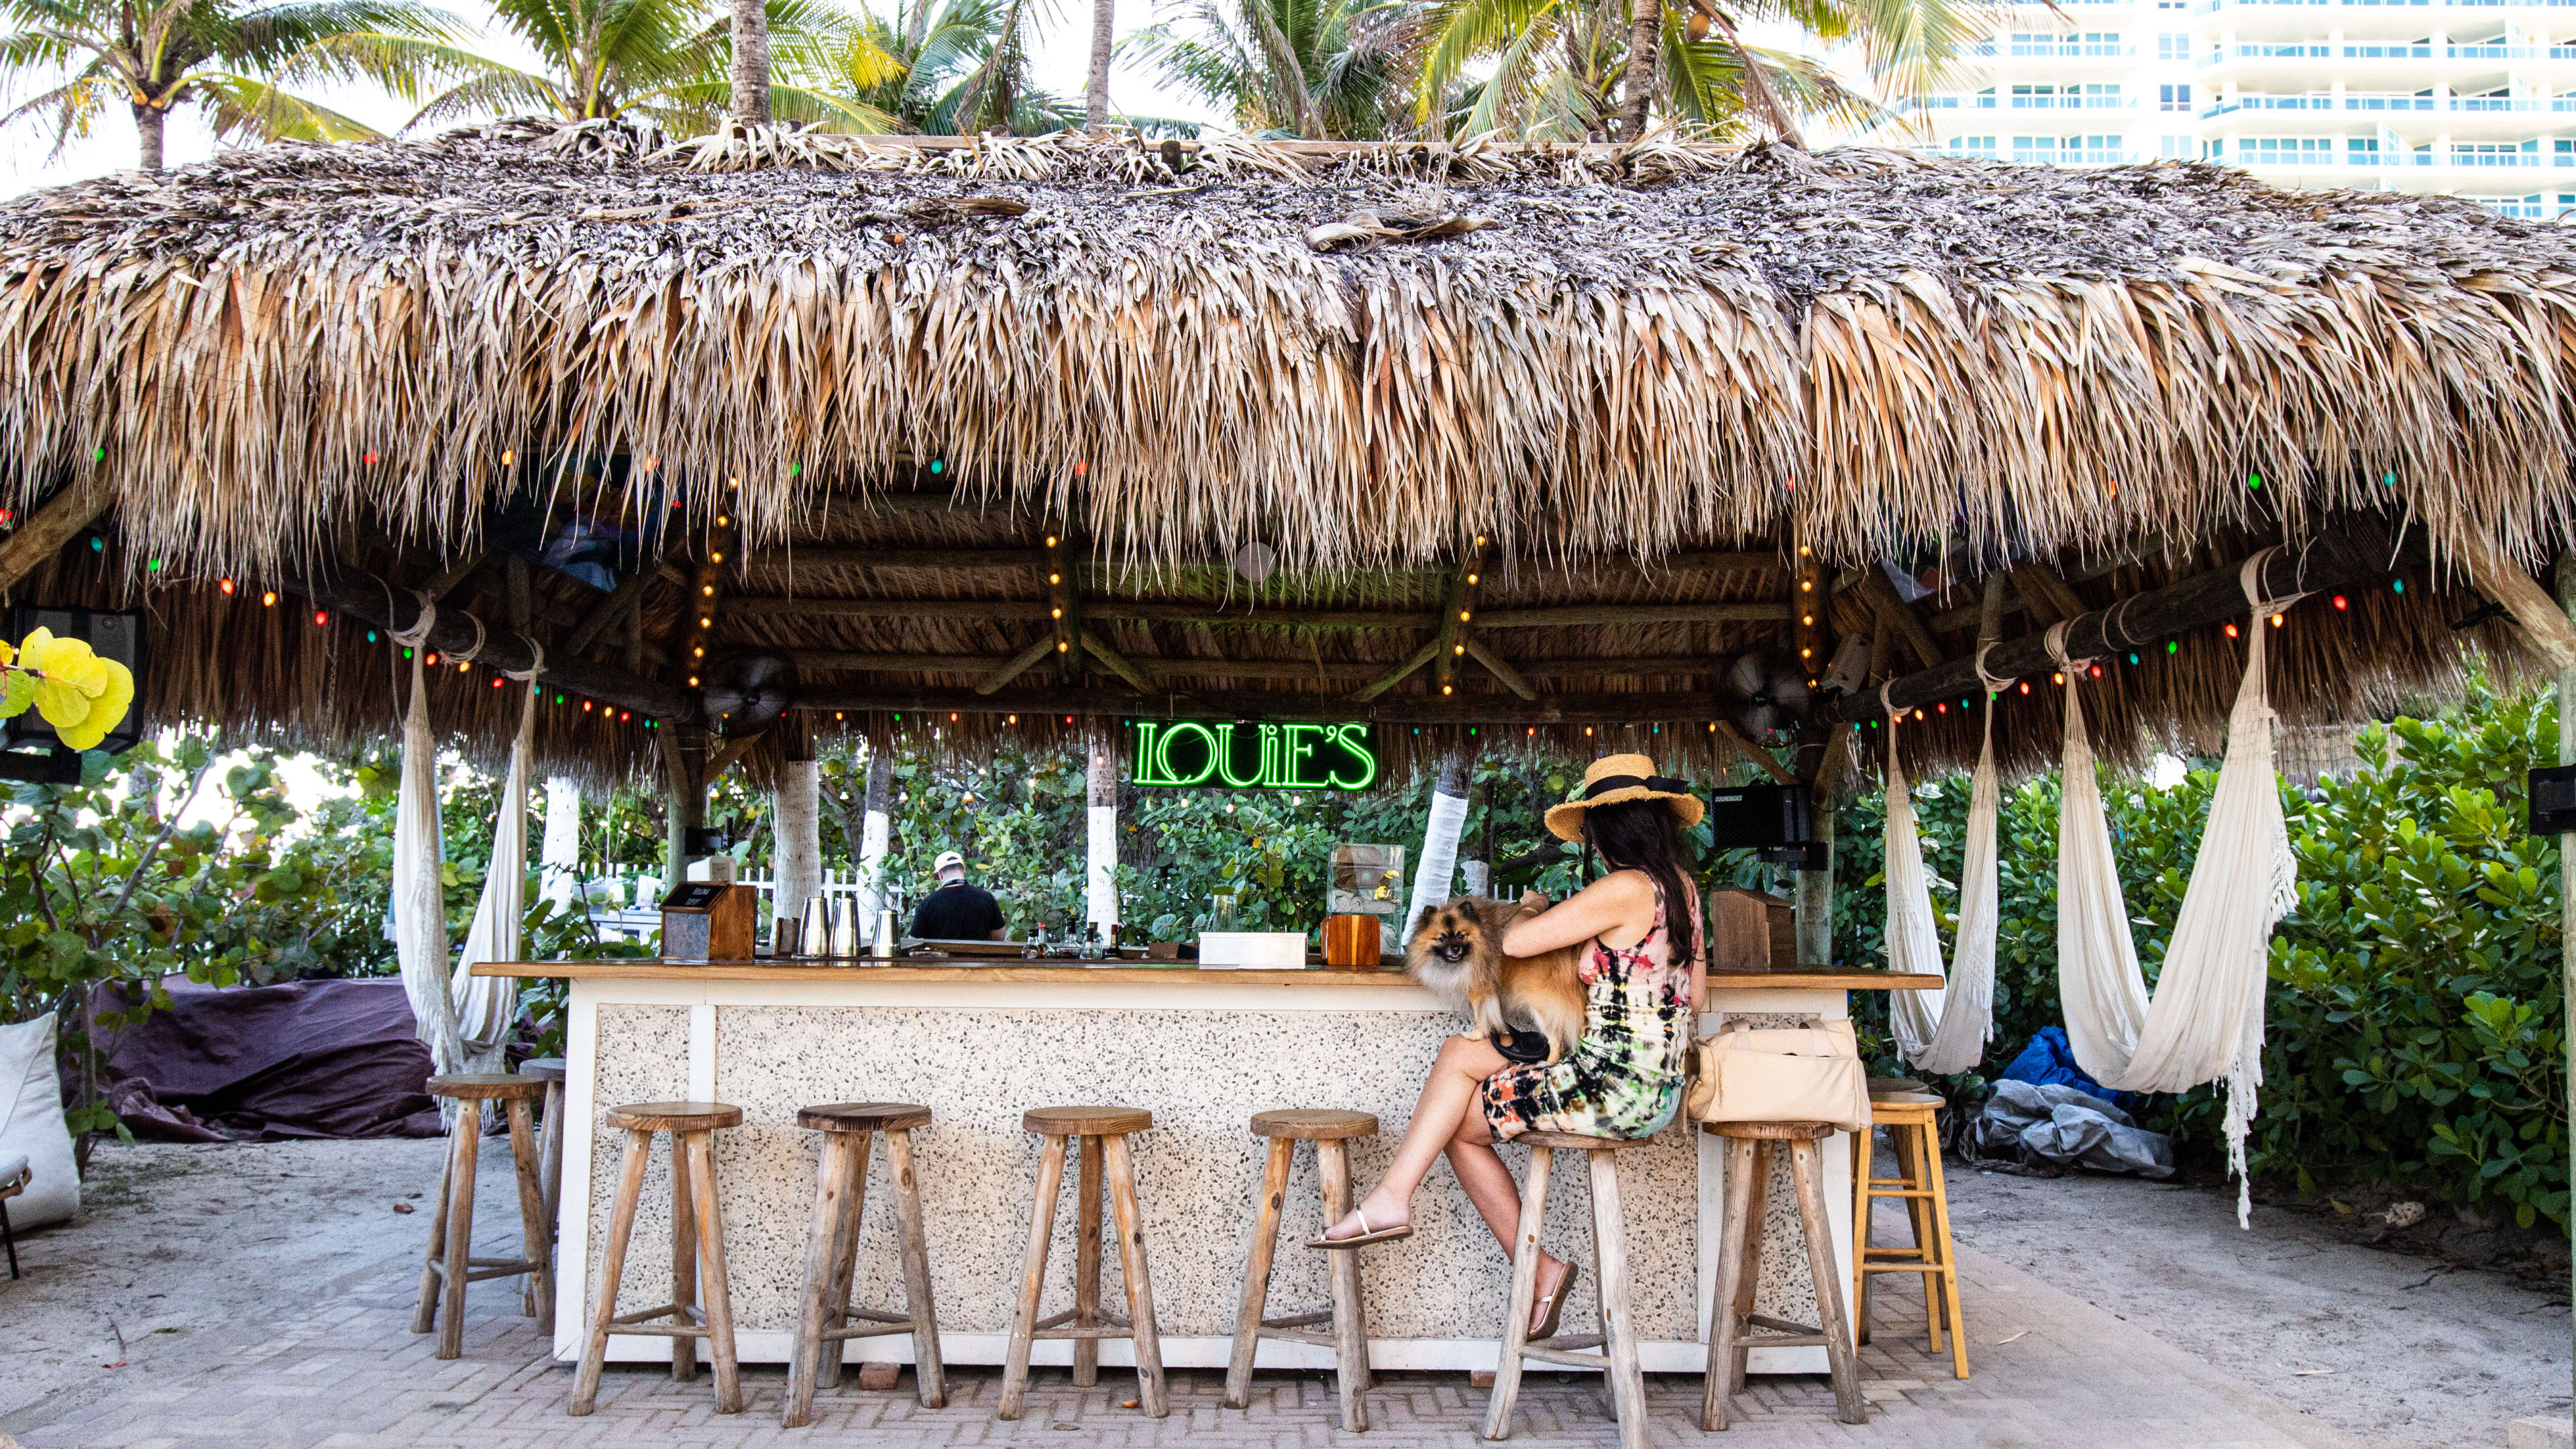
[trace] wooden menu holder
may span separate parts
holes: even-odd
[[[752,960],[755,953],[756,892],[749,886],[720,882],[682,882],[661,901],[662,925],[661,954],[666,959],[695,960]]]
[[[1797,958],[1793,903],[1783,898],[1756,891],[1732,888],[1710,892],[1709,970],[1713,972],[1765,972],[1777,969],[1792,969]]]

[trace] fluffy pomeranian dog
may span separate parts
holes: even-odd
[[[1535,1030],[1547,1039],[1549,1065],[1560,1061],[1582,1035],[1586,1024],[1586,994],[1580,978],[1580,948],[1566,947],[1529,957],[1506,956],[1500,944],[1505,930],[1524,908],[1516,902],[1461,896],[1424,913],[1406,946],[1406,974],[1473,1020],[1477,1033],[1494,1042],[1515,1031]]]

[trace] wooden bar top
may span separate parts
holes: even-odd
[[[1413,983],[1398,969],[1357,970],[1201,968],[1192,963],[1096,965],[1034,963],[1003,958],[908,957],[886,965],[817,961],[781,965],[769,960],[688,961],[640,958],[616,958],[581,961],[476,963],[471,972],[477,976],[611,980],[691,980],[943,983],[961,982],[1147,984],[1181,986],[1283,985],[1411,987]],[[1711,990],[1900,990],[1937,988],[1943,981],[1938,975],[1820,969],[1800,972],[1712,973],[1707,977]]]

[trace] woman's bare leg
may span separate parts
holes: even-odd
[[[1428,1075],[1412,1117],[1384,1176],[1352,1213],[1326,1230],[1330,1239],[1359,1235],[1363,1215],[1370,1231],[1410,1222],[1410,1201],[1435,1161],[1445,1152],[1463,1189],[1509,1258],[1513,1252],[1519,1229],[1519,1189],[1492,1144],[1491,1132],[1480,1106],[1483,1082],[1510,1064],[1485,1038],[1461,1035],[1446,1040]],[[1561,1261],[1543,1253],[1538,1288],[1543,1301],[1564,1274]]]

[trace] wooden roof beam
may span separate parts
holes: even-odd
[[[562,652],[549,651],[540,682],[665,722],[685,722],[697,717],[695,693]],[[407,599],[389,609],[387,588],[371,576],[353,574],[340,577],[289,577],[279,585],[325,609],[359,618],[393,633],[399,625],[417,621],[417,608]],[[524,671],[534,662],[530,645],[509,630],[485,624],[479,662],[497,670]],[[428,638],[429,648],[451,653],[471,648],[477,631],[462,609],[441,609]]]
[[[1183,700],[1161,691],[1145,694],[1095,688],[1006,690],[983,696],[969,690],[869,685],[807,686],[797,692],[794,708],[809,710],[1122,715],[1157,719],[1219,716],[1286,721],[1346,722],[1354,719],[1394,724],[1620,724],[1666,721],[1704,725],[1713,719],[1714,698],[1705,692],[1543,695],[1529,702],[1508,694],[1395,695],[1364,703],[1342,696],[1296,691],[1207,692]]]
[[[1927,668],[1937,666],[1944,655],[1922,620],[1898,594],[1882,569],[1870,568],[1858,585],[1861,595],[1883,627],[1893,629]]]
[[[2558,671],[2576,670],[2576,627],[2549,592],[2524,572],[2518,564],[2480,543],[2464,544],[2460,552],[2469,569],[2471,584],[2482,594],[2504,608]]]
[[[2241,564],[2231,564],[2075,617],[2066,634],[2066,647],[2071,658],[2102,657],[2193,629],[2247,616],[2250,608],[2238,581]],[[2267,598],[2355,586],[2387,579],[2396,553],[2378,516],[2355,511],[2322,521],[2305,549],[2295,555],[2285,550],[2267,556],[2257,586]],[[1982,691],[1972,654],[1896,680],[1887,691],[1892,708],[1914,708],[1938,700],[1972,697]],[[1988,659],[1988,672],[2000,680],[2053,670],[2043,631],[1999,643]],[[1862,720],[1879,707],[1875,690],[1840,700],[1828,714],[1836,720]]]
[[[1364,631],[1428,630],[1438,627],[1438,613],[1355,610],[1277,609],[1234,613],[1195,604],[1086,600],[1081,611],[1089,618],[1108,621],[1163,622],[1219,627],[1266,627]],[[1053,621],[1050,603],[1022,600],[898,600],[744,596],[727,601],[726,615],[737,618],[881,618],[965,621]],[[1486,629],[1784,621],[1791,617],[1791,606],[1779,601],[1702,603],[1590,604],[1481,612],[1474,621]]]
[[[94,475],[74,482],[38,506],[17,528],[0,541],[0,597],[4,597],[42,563],[56,555],[72,538],[102,515],[110,504],[110,494],[104,482]]]

